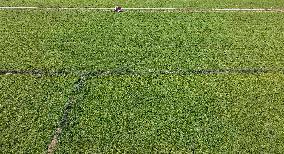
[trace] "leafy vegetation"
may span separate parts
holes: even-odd
[[[255,74],[246,75],[242,74],[226,75],[197,75],[187,76],[169,75],[147,76],[116,76],[95,78],[89,81],[87,87],[85,100],[74,109],[74,120],[69,127],[69,131],[65,133],[60,143],[59,153],[111,153],[115,152],[124,153],[149,153],[158,152],[189,153],[193,152],[220,153],[236,152],[253,153],[280,153],[284,150],[283,144],[284,108],[283,104],[284,98],[283,90],[284,84],[284,75],[281,73]]]
[[[284,66],[283,42],[284,38],[284,19],[282,13],[246,13],[241,12],[227,13],[191,13],[181,12],[177,13],[169,12],[164,13],[142,12],[112,13],[108,12],[84,11],[40,11],[0,11],[0,24],[0,53],[2,61],[0,64],[0,68],[5,69],[37,69],[58,70],[62,69],[77,70],[110,69],[120,67],[129,67],[137,70],[154,69],[189,69],[246,68],[257,67],[280,68]]]
[[[58,153],[190,153],[194,152],[203,153],[279,153],[283,153],[284,131],[283,107],[284,95],[284,52],[284,24],[283,12],[212,12],[192,13],[184,11],[178,12],[144,12],[134,11],[119,13],[90,10],[40,10],[0,10],[0,70],[38,70],[55,71],[66,70],[72,72],[79,72],[112,69],[117,72],[130,69],[135,71],[148,73],[139,75],[123,74],[110,74],[100,77],[96,76],[75,82],[78,78],[68,76],[54,77],[2,74],[0,78],[0,150],[4,153],[45,153],[60,119],[63,115],[62,111],[67,100],[67,95],[72,94],[72,99],[76,100],[67,116],[70,120],[59,139]],[[178,7],[198,9],[209,8],[283,8],[284,2],[277,0],[201,0],[197,1],[183,0],[110,1],[62,0],[37,1],[32,0],[0,0],[0,6],[76,7],[113,7],[118,4],[127,7]],[[201,69],[211,70],[218,69],[229,69],[234,70],[251,68],[259,69],[265,68],[283,71],[257,73],[241,71],[219,74],[187,74],[150,74],[151,70],[158,70]]]
[[[45,153],[47,150],[47,146],[51,140],[54,132],[62,115],[62,111],[65,104],[74,79],[70,78],[69,79],[62,77],[34,77],[23,75],[20,76],[16,75],[6,75],[4,76],[0,76],[0,118],[0,146],[1,153]]]
[[[1,6],[28,6],[51,7],[113,7],[119,5],[126,7],[175,7],[198,8],[253,8],[283,8],[284,2],[280,0],[170,0],[172,1],[166,0],[126,0],[98,0],[94,1],[86,0],[48,0],[44,1],[30,0],[2,0],[0,3]]]

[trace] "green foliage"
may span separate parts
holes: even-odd
[[[127,12],[119,13],[95,11],[72,10],[0,10],[0,69],[23,70],[68,70],[72,72],[114,69],[111,76],[96,77],[76,83],[73,77],[33,77],[25,75],[0,75],[0,150],[4,153],[44,153],[59,122],[63,115],[62,111],[67,100],[67,95],[76,101],[67,116],[70,120],[61,137],[58,153],[154,153],[189,153],[193,152],[208,153],[228,153],[232,152],[255,153],[283,153],[284,105],[284,78],[283,73],[240,74],[236,73],[211,75],[173,75],[150,74],[151,70],[206,69],[229,69],[262,68],[275,69],[284,68],[283,42],[284,38],[284,19],[282,13],[244,12],[201,13],[179,12]],[[203,0],[199,1],[179,0],[114,1],[60,0],[44,1],[24,0],[0,1],[1,6],[78,7],[112,7],[119,4],[125,7],[176,7],[199,8],[228,8],[232,7],[251,8],[283,8],[284,2],[277,0],[213,0]],[[127,74],[130,70],[149,73],[135,76]],[[72,91],[71,83],[76,88]]]
[[[210,153],[224,153],[233,152],[256,153],[281,153],[284,149],[282,144],[284,140],[283,136],[284,128],[284,108],[283,104],[284,98],[283,90],[284,84],[284,75],[275,73],[277,74],[244,75],[239,74],[231,75],[203,75],[185,76],[171,75],[149,76],[123,76],[95,78],[89,81],[86,92],[87,94],[85,100],[77,106],[74,110],[75,121],[69,126],[69,131],[64,136],[60,143],[59,153],[111,153],[115,152],[124,153],[151,153],[156,152],[189,153],[193,152]]]
[[[245,13],[241,12],[227,13],[189,13],[183,12],[177,13],[130,12],[117,14],[108,12],[84,11],[1,11],[0,14],[0,54],[1,59],[0,68],[5,69],[32,69],[30,68],[53,70],[63,69],[76,70],[110,69],[114,68],[127,67],[140,70],[151,69],[199,69],[234,68],[258,67],[278,68],[284,67],[283,43],[284,37],[284,21],[283,14],[279,13]]]
[[[34,77],[22,75],[23,76],[13,75],[6,75],[4,76],[0,76],[0,120],[0,146],[1,153],[45,153],[48,145],[57,126],[62,114],[62,110],[67,100],[67,96],[70,92],[71,86],[74,82],[72,78],[56,77]]]
[[[2,0],[0,4],[3,6],[28,6],[51,7],[113,7],[119,5],[126,7],[175,7],[198,8],[272,8],[283,8],[284,4],[283,0],[92,0],[94,1],[88,0],[47,0],[43,1],[33,0]]]

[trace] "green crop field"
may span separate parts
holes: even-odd
[[[99,77],[88,81],[88,85],[86,89],[86,99],[74,109],[75,120],[70,126],[59,148],[59,152],[66,153],[157,153],[181,153],[202,152],[215,153],[224,152],[259,153],[281,153],[284,149],[283,145],[284,137],[283,127],[284,105],[279,101],[284,100],[284,74],[275,74],[247,75],[220,75],[180,76],[176,75],[140,76]]]
[[[50,7],[113,7],[117,5],[120,5],[124,7],[175,7],[198,8],[231,8],[229,7],[238,8],[260,8],[258,7],[265,8],[284,8],[284,1],[280,0],[115,0],[117,1],[111,0],[92,0],[94,1],[88,0],[47,0],[43,1],[33,0],[1,0],[0,5],[5,6],[27,6]]]
[[[58,69],[78,70],[109,69],[120,67],[130,67],[134,69],[166,69],[201,68],[203,69],[257,67],[284,67],[284,55],[283,51],[284,29],[284,19],[282,13],[171,13],[173,12],[163,13],[127,12],[120,14],[116,14],[108,12],[78,11],[0,11],[0,17],[1,21],[0,26],[1,54],[3,61],[0,65],[1,68],[10,69],[26,69],[30,68],[59,70]]]
[[[13,6],[40,7],[33,9],[0,8],[0,137],[1,153],[150,153],[284,153],[284,129],[284,13],[278,10],[266,11],[225,11],[213,12],[208,10],[216,8],[262,8],[283,9],[284,1],[276,0],[172,0],[120,1],[54,0],[45,1],[25,0],[0,0],[0,7]],[[132,10],[119,13],[104,10],[72,9],[68,10],[47,8],[78,7],[112,7],[116,6],[145,8],[172,7],[200,10],[204,12],[191,12],[187,10],[164,11]]]
[[[57,126],[58,119],[61,117],[62,109],[66,103],[69,92],[74,82],[72,78],[67,79],[63,77],[35,77],[24,75],[20,76],[14,75],[7,75],[3,76],[0,76],[0,87],[1,91],[0,96],[0,133],[0,137],[1,153],[44,153],[54,131]]]

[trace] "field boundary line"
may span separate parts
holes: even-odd
[[[76,75],[76,76],[87,73],[90,76],[102,76],[123,75],[152,75],[167,74],[186,75],[196,74],[195,75],[201,74],[205,75],[210,74],[247,74],[268,73],[275,72],[284,73],[284,68],[235,68],[213,69],[175,69],[171,70],[163,69],[151,69],[137,70],[129,68],[125,68],[124,67],[120,68],[109,69],[87,70],[78,70],[73,72],[71,71],[53,71],[31,70],[0,70],[0,75],[25,75],[46,76],[57,76]]]
[[[84,88],[85,86],[85,82],[87,81],[87,77],[85,74],[81,74],[80,78],[75,82],[72,90],[68,97],[68,98],[65,105],[63,109],[63,113],[56,129],[55,130],[51,140],[49,144],[48,143],[47,152],[48,154],[52,154],[55,152],[58,145],[58,142],[61,135],[64,130],[68,125],[69,121],[69,116],[71,111],[74,106],[78,101],[76,98],[76,96],[80,94]]]
[[[213,11],[220,12],[218,11],[233,12],[239,12],[237,11],[242,12],[284,12],[284,9],[276,9],[260,8],[222,8],[220,9],[213,9]]]
[[[201,9],[193,8],[157,8],[152,8],[148,7],[150,8],[121,8],[125,11],[137,11],[148,12],[155,11],[153,12],[160,11],[164,11],[183,12],[284,12],[284,9],[261,8],[219,8],[205,9],[199,8]],[[88,10],[107,11],[112,11],[115,9],[113,8],[105,8],[87,7],[43,7],[23,6],[14,7],[12,5],[11,7],[7,6],[2,6],[1,8],[0,6],[0,10]]]
[[[252,74],[271,73],[284,73],[284,68],[273,69],[261,68],[249,68],[229,69],[186,69],[166,70],[157,70],[153,69],[143,70],[134,70],[126,68],[124,69],[118,68],[120,69],[104,70],[98,70],[90,72],[89,71],[90,76],[107,76],[134,75],[205,75],[224,74]]]
[[[5,69],[1,70],[0,68],[0,75],[26,75],[43,76],[63,76],[72,74],[76,75],[77,74],[81,74],[78,72],[73,71],[75,72],[73,72],[64,70],[58,71],[39,70],[34,69],[32,70],[10,70],[12,69],[3,70]]]

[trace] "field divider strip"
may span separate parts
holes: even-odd
[[[63,70],[65,71],[53,71],[31,70],[0,70],[0,75],[24,75],[45,76],[58,76],[75,75],[77,76],[83,74],[87,74],[90,76],[103,76],[124,75],[149,75],[170,74],[182,75],[199,74],[205,74],[203,75],[212,74],[254,74],[261,73],[280,72],[284,73],[284,68],[238,68],[216,69],[177,69],[173,70],[161,69],[151,69],[137,70],[129,68],[125,68],[124,67],[120,68],[96,70],[92,70],[86,71],[88,70],[69,71]]]
[[[145,70],[134,70],[126,68],[124,69],[118,68],[120,69],[105,70],[101,70],[93,71],[89,72],[91,77],[92,76],[113,76],[118,75],[116,76],[123,75],[197,75],[226,74],[255,74],[279,72],[280,73],[284,73],[284,68],[277,69],[257,68],[250,68],[230,69],[186,69],[166,70],[157,70],[153,69]]]
[[[85,86],[85,84],[87,80],[87,75],[83,74],[81,74],[79,79],[75,82],[71,93],[68,97],[67,101],[63,109],[63,113],[59,122],[58,126],[55,130],[51,140],[49,144],[48,143],[47,152],[49,154],[53,154],[56,150],[58,143],[58,141],[61,135],[64,130],[68,126],[70,113],[72,109],[78,101],[76,97],[76,95],[80,94],[83,90]]]
[[[12,7],[7,6],[3,6],[1,7],[0,8],[0,9],[4,10],[15,9],[39,9],[39,7],[26,7],[22,6],[14,7],[10,6]]]
[[[184,12],[284,12],[284,8],[282,9],[262,8],[213,8],[205,9],[199,8],[201,9],[191,8],[157,8],[149,8],[151,7],[146,8],[142,8],[136,7],[138,8],[121,8],[125,11],[143,11],[147,12],[152,11],[156,12],[157,11],[165,11]],[[37,7],[29,6],[25,7],[25,6],[12,7],[6,6],[2,6],[1,8],[0,6],[0,10],[88,10],[107,11],[114,11],[114,8],[106,8],[88,7]]]
[[[212,10],[218,12],[220,11],[225,12],[223,11],[228,12],[239,12],[237,11],[246,12],[284,12],[284,9],[276,9],[260,8],[223,8],[221,9],[214,9]]]
[[[42,76],[63,76],[72,74],[77,75],[81,73],[77,71],[72,72],[72,71],[61,70],[57,71],[40,70],[32,69],[34,70],[10,70],[12,69],[3,70],[5,69],[1,70],[0,68],[0,75],[25,75]]]

